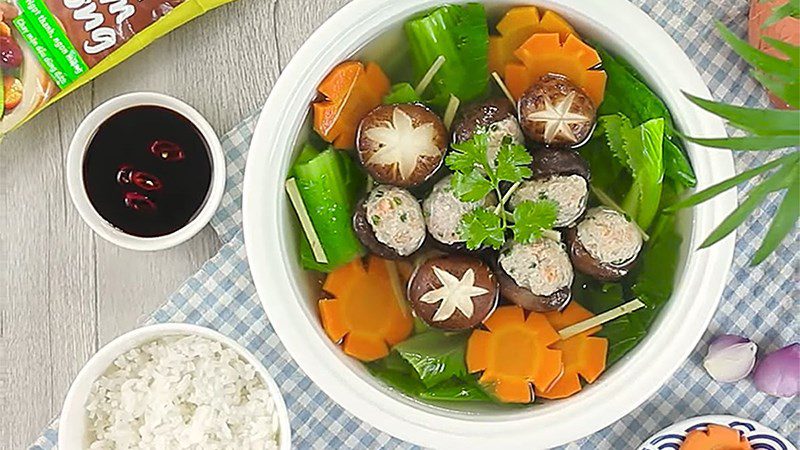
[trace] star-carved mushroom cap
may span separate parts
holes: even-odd
[[[377,182],[403,187],[411,187],[416,186],[427,180],[442,164],[448,143],[447,130],[439,117],[424,106],[415,104],[399,104],[395,105],[382,105],[372,110],[360,123],[357,141],[358,156],[361,163]]]
[[[528,138],[539,143],[552,146],[576,146],[582,144],[589,136],[593,128],[596,117],[596,109],[590,98],[578,87],[561,75],[544,75],[538,82],[533,84],[519,100],[519,114],[520,124]]]
[[[460,255],[451,255],[428,260],[417,269],[409,284],[409,298],[416,315],[431,326],[447,330],[461,330],[475,327],[487,318],[495,308],[498,297],[498,284],[491,269],[479,259]]]

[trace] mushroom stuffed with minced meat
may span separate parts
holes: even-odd
[[[426,235],[426,227],[421,208],[417,199],[406,190],[395,186],[379,185],[370,192],[357,204],[353,220],[353,227],[360,241],[372,252],[384,258],[396,259],[409,256],[418,250],[424,242]]]
[[[571,259],[576,269],[601,281],[616,281],[628,274],[635,264],[643,244],[642,235],[638,227],[621,213],[605,207],[597,207],[588,211],[582,221],[566,232],[566,239]]]
[[[568,255],[560,242],[543,236],[528,243],[513,242],[501,252],[497,263],[498,267],[497,274],[500,284],[501,293],[504,298],[526,309],[538,312],[561,310],[568,304],[571,298],[571,287],[574,276],[573,268]]]

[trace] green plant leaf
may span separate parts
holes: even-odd
[[[500,217],[492,212],[484,208],[479,208],[462,216],[461,227],[461,235],[466,241],[467,247],[471,250],[477,250],[484,244],[497,249],[501,248],[505,241],[505,228]]]
[[[722,222],[706,239],[699,247],[701,249],[706,248],[720,241],[732,232],[745,221],[748,216],[762,203],[769,193],[787,188],[793,181],[792,176],[796,169],[794,165],[789,164],[783,166],[760,184],[751,189],[746,199],[727,217]]]
[[[788,135],[786,136],[751,136],[727,138],[697,138],[685,137],[686,140],[708,147],[717,148],[721,148],[740,151],[767,151],[791,147],[800,145],[800,136],[795,135],[793,136]]]
[[[794,228],[800,214],[800,170],[800,166],[795,166],[795,173],[792,177],[795,181],[790,183],[784,198],[763,240],[761,245],[754,255],[751,265],[757,265],[764,261],[778,246],[783,240]]]
[[[483,133],[477,133],[469,140],[459,143],[454,143],[451,145],[452,149],[446,156],[445,163],[452,171],[457,172],[467,173],[476,168],[484,168],[488,164],[487,160],[488,136]]]
[[[761,28],[766,28],[787,17],[791,17],[796,18],[800,17],[800,0],[789,0],[784,4],[775,9],[762,25]]]
[[[501,147],[497,155],[496,172],[497,179],[514,183],[518,182],[532,175],[532,171],[528,166],[532,161],[532,157],[524,146],[510,143],[504,143]]]
[[[761,36],[761,39],[780,52],[784,55],[791,61],[796,64],[800,63],[800,47],[784,41],[767,36]]]
[[[392,86],[390,92],[384,97],[383,102],[385,104],[395,104],[406,103],[421,102],[422,100],[416,93],[414,87],[410,84],[406,82],[398,83]]]
[[[513,213],[514,223],[513,228],[515,241],[522,243],[527,243],[534,239],[542,236],[542,232],[553,227],[557,218],[558,208],[558,204],[550,200],[544,200],[534,201],[526,200],[516,206]]]
[[[429,388],[453,377],[457,378],[465,376],[467,372],[464,353],[466,349],[467,333],[446,333],[439,330],[431,330],[424,333],[418,334],[394,346],[394,350],[413,367],[422,383]]]
[[[465,202],[474,202],[479,201],[486,197],[494,188],[492,184],[479,169],[473,169],[466,174],[460,172],[456,172],[451,179],[451,184],[454,194],[461,200]]]
[[[737,36],[720,22],[717,22],[717,28],[723,39],[732,47],[735,52],[752,66],[761,71],[779,78],[785,82],[789,83],[797,81],[800,77],[800,68],[796,67],[789,61],[773,56],[767,54],[749,45],[748,43]]]
[[[445,401],[468,402],[476,401],[485,402],[494,402],[493,398],[485,392],[478,382],[465,376],[464,379],[451,379],[424,390],[419,393],[419,398],[430,401]]]
[[[796,82],[787,83],[777,79],[769,74],[757,71],[752,71],[752,76],[758,80],[764,87],[766,89],[783,100],[789,105],[795,108],[800,108],[800,83]]]
[[[772,169],[782,165],[800,161],[800,155],[796,152],[776,159],[766,163],[761,166],[748,170],[742,173],[694,194],[676,203],[665,208],[664,212],[673,212],[687,207],[691,207],[704,202],[746,181]]]
[[[793,134],[800,132],[800,111],[795,111],[771,109],[750,108],[726,104],[700,98],[687,93],[683,93],[687,98],[700,107],[712,113],[725,119],[733,126],[753,133],[774,135]]]

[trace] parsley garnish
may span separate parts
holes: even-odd
[[[532,176],[530,165],[532,158],[524,146],[513,144],[509,137],[503,140],[495,161],[490,162],[487,157],[489,138],[485,133],[477,133],[473,138],[462,143],[452,145],[453,150],[446,156],[446,164],[454,173],[452,180],[452,187],[455,194],[460,200],[467,202],[478,202],[494,192],[499,204],[494,208],[481,207],[465,215],[462,219],[460,232],[468,248],[474,250],[486,245],[500,250],[506,239],[506,230],[512,229],[515,241],[525,243],[541,236],[543,231],[551,228],[555,222],[557,213],[557,204],[551,200],[524,201],[514,209],[513,214],[507,211],[505,206],[513,193],[524,180]],[[502,182],[512,183],[508,189],[501,189]]]

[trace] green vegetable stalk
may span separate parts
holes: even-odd
[[[363,250],[351,224],[354,201],[365,182],[350,158],[340,151],[332,148],[319,152],[312,147],[306,146],[291,171],[291,175],[295,178],[302,199],[328,260],[327,264],[318,263],[312,254],[311,247],[305,235],[301,231],[300,242],[301,261],[303,268],[326,272],[351,261],[362,254]]]
[[[483,5],[476,3],[469,3],[461,6],[448,5],[440,7],[422,16],[406,22],[405,30],[409,44],[413,68],[417,79],[422,78],[435,60],[440,56],[445,56],[444,64],[434,77],[429,89],[433,96],[427,100],[434,105],[443,108],[447,105],[451,94],[465,102],[475,100],[486,92],[489,78],[488,65],[488,28],[486,15]]]

